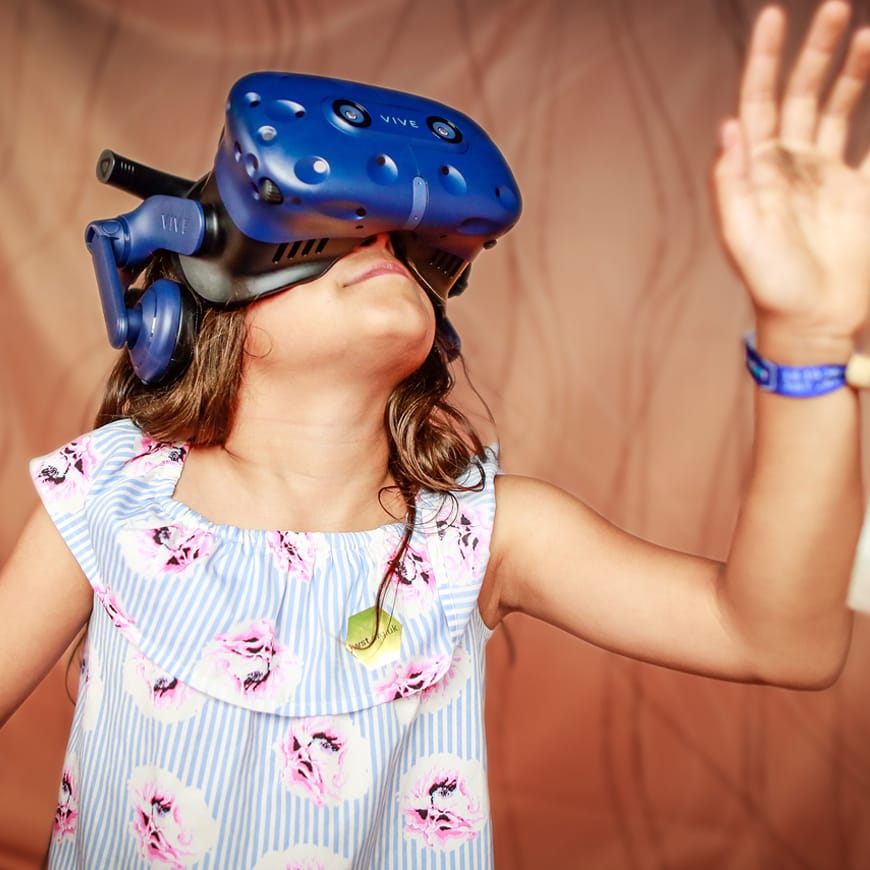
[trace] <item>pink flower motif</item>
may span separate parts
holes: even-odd
[[[340,801],[346,746],[345,742],[335,729],[317,720],[305,722],[290,733],[280,746],[284,764],[282,773],[285,783],[290,787],[295,784],[300,784],[307,790],[317,806],[323,806],[327,800]]]
[[[310,581],[312,574],[315,555],[315,546],[310,534],[304,533],[277,531],[267,533],[267,543],[273,554],[280,569],[287,572],[291,579],[306,582]]]
[[[78,815],[78,801],[79,797],[78,784],[78,766],[76,756],[71,756],[65,765],[62,775],[52,832],[52,836],[55,842],[61,842],[67,837],[72,838],[75,832]]]
[[[165,467],[183,464],[188,452],[188,446],[157,441],[147,436],[142,436],[140,443],[140,452],[125,463],[127,473],[146,474]]]
[[[369,789],[372,780],[369,748],[351,720],[346,717],[316,717],[292,720],[287,735],[275,744],[282,781],[287,789],[311,798],[318,807],[333,805],[362,795]]]
[[[428,691],[433,687],[448,668],[448,658],[442,654],[428,659],[414,659],[396,664],[392,674],[382,683],[376,687],[378,701],[382,703],[391,701]]]
[[[165,771],[145,767],[135,770],[128,784],[134,817],[131,828],[138,841],[140,855],[146,862],[163,864],[175,870],[180,870],[198,862],[216,843],[218,829],[200,792],[183,786],[173,775]]]
[[[40,462],[34,471],[34,482],[47,502],[57,504],[70,513],[80,508],[89,488],[97,460],[93,452],[88,437],[71,442]]]
[[[490,532],[486,525],[481,510],[461,506],[455,515],[439,517],[436,521],[437,532],[443,544],[445,566],[449,578],[460,577],[477,577],[488,557]]]
[[[418,763],[407,776],[413,781],[410,788],[405,791],[402,801],[406,832],[423,840],[428,847],[446,851],[477,838],[488,817],[485,782],[481,765],[442,754]]]
[[[274,637],[273,629],[264,619],[254,624],[246,631],[239,633],[230,633],[218,635],[216,639],[221,645],[229,671],[237,682],[239,690],[245,693],[255,693],[266,686],[272,674],[273,660],[280,654],[281,649]],[[232,665],[242,664],[240,673]]]
[[[426,710],[431,712],[451,702],[459,693],[463,685],[469,679],[471,668],[470,656],[463,647],[458,646],[454,649],[449,667],[437,681],[422,691],[422,700],[426,702]]]
[[[198,560],[208,557],[214,548],[214,535],[207,530],[176,524],[166,524],[158,526],[129,527],[122,532],[122,548],[133,566],[148,577],[156,577],[168,574],[181,575],[189,571]]]
[[[96,595],[115,627],[119,629],[124,636],[133,643],[137,643],[140,635],[139,630],[133,618],[126,613],[111,589],[96,582],[92,585]]]
[[[274,709],[289,700],[301,677],[301,663],[290,651],[278,642],[274,626],[264,619],[248,624],[240,624],[229,631],[218,635],[204,649],[202,658],[194,672],[219,698],[244,699],[247,705],[260,709]]]
[[[205,700],[203,696],[188,685],[159,667],[141,653],[132,653],[125,664],[124,675],[124,685],[145,715],[167,723],[181,721],[192,716],[199,711]]]
[[[140,664],[139,673],[148,686],[150,697],[156,707],[171,707],[189,692],[189,687],[179,681],[175,676],[159,675],[150,680]]]
[[[454,650],[448,668],[440,677],[436,675],[423,680],[416,678],[412,668],[403,669],[397,668],[393,676],[378,688],[378,701],[391,703],[394,714],[402,724],[407,725],[421,712],[432,713],[449,705],[461,692],[471,674],[471,660],[467,651],[458,645]],[[429,683],[422,690],[416,691],[417,684]],[[439,671],[442,657],[436,667]]]
[[[405,605],[425,607],[433,603],[435,592],[435,581],[434,572],[426,554],[408,545],[402,561],[397,565],[395,575],[397,592]]]

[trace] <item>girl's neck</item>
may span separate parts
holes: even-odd
[[[176,498],[212,521],[241,527],[309,531],[356,531],[378,527],[404,518],[404,502],[395,490],[382,491],[393,484],[388,468],[389,444],[384,425],[385,396],[363,395],[360,390],[340,391],[335,388],[281,395],[279,402],[273,392],[267,402],[261,399],[267,393],[251,389],[242,389],[233,428],[224,446],[192,450],[176,490]]]

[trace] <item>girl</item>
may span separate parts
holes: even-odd
[[[206,311],[191,371],[174,387],[154,390],[137,384],[123,359],[112,377],[98,428],[32,466],[44,506],[35,512],[1,578],[0,715],[8,717],[87,621],[86,665],[62,781],[51,854],[52,866],[285,867],[474,867],[491,865],[482,722],[482,669],[484,641],[505,614],[518,609],[617,652],[697,673],[797,687],[823,687],[836,678],[848,648],[850,621],[843,601],[861,515],[857,398],[837,369],[838,388],[806,400],[759,390],[754,470],[726,566],[631,540],[568,495],[543,483],[496,473],[495,459],[447,402],[450,382],[432,305],[383,234],[357,247],[319,278],[234,312]],[[820,96],[849,15],[846,2],[821,4],[779,103],[775,97],[784,32],[782,12],[770,8],[757,21],[745,70],[738,117],[723,123],[715,180],[724,238],[753,298],[760,356],[783,367],[844,364],[866,319],[870,276],[870,161],[853,170],[843,163],[850,116],[870,71],[870,32],[857,31],[825,101]],[[752,366],[761,379],[771,369],[756,357]],[[157,258],[148,281],[166,267]]]

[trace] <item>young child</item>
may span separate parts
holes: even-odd
[[[843,602],[862,512],[857,394],[846,385],[844,367],[867,317],[870,268],[870,159],[856,169],[843,163],[850,117],[870,72],[870,30],[856,32],[825,100],[821,93],[848,22],[848,3],[830,0],[820,5],[780,101],[776,97],[785,24],[781,11],[766,9],[757,20],[745,68],[738,117],[724,121],[714,178],[724,239],[756,306],[757,349],[749,367],[766,388],[758,391],[753,470],[727,565],[672,552],[625,535],[566,494],[539,481],[498,474],[496,459],[449,403],[448,341],[427,294],[385,232],[360,243],[317,278],[238,309],[204,308],[192,364],[176,383],[153,388],[139,382],[124,355],[111,377],[98,428],[32,465],[42,502],[1,575],[0,718],[5,721],[86,623],[86,661],[63,775],[49,861],[52,867],[381,868],[487,867],[492,864],[483,727],[483,657],[486,640],[506,613],[521,610],[611,650],[656,663],[722,678],[813,688],[833,682],[847,653],[851,621]],[[158,254],[143,283],[173,273]]]

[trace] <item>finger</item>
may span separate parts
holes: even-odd
[[[857,31],[853,37],[841,72],[832,88],[820,120],[817,136],[817,144],[820,154],[837,159],[843,158],[848,140],[849,121],[864,90],[870,73],[870,28],[865,27]]]
[[[785,14],[777,7],[768,7],[761,12],[754,26],[742,79],[739,101],[739,114],[750,150],[775,137],[778,129],[777,88],[780,60],[785,31]]]
[[[842,0],[830,0],[819,7],[808,30],[802,47],[787,83],[782,105],[780,137],[784,144],[798,148],[811,146],[815,142],[821,92],[833,59],[849,21],[850,5]]]
[[[739,120],[732,118],[724,120],[720,128],[721,151],[713,171],[713,177],[721,232],[731,249],[742,249],[753,236],[756,223],[755,205],[749,180],[747,142]]]

